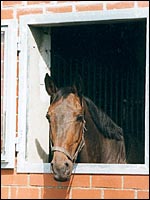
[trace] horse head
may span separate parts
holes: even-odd
[[[85,127],[84,110],[82,100],[82,88],[80,78],[76,81],[74,83],[72,87],[58,88],[57,87],[53,79],[47,73],[44,80],[45,82],[45,87],[47,92],[51,97],[51,102],[46,116],[48,120],[49,124],[50,138],[51,152],[53,152],[53,157],[51,163],[52,170],[54,175],[54,178],[59,181],[65,181],[69,179],[71,175],[73,167],[74,162],[75,162],[78,155],[84,145],[84,137],[83,135]]]

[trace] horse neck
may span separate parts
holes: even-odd
[[[85,101],[84,105],[85,107],[85,118],[87,131],[85,133],[85,149],[84,147],[85,154],[87,157],[88,162],[95,163],[126,163],[125,147],[124,140],[117,141],[116,139],[109,139],[109,138],[104,136],[97,127],[91,115],[87,105]]]
[[[88,136],[91,132],[91,135],[95,134],[95,136],[98,135],[96,136],[102,135],[99,131],[93,119],[92,118],[91,114],[90,113],[87,105],[85,99],[84,102],[84,107],[85,115],[86,127],[88,135],[87,133]]]
[[[99,131],[92,118],[88,109],[88,107],[85,101],[83,102],[84,104],[85,117],[86,125],[85,123],[86,130],[84,134],[85,143],[85,147],[83,149],[80,154],[80,158],[81,162],[98,162],[100,159],[100,153],[96,156],[98,157],[93,156],[93,153],[95,153],[99,151],[102,146],[103,140],[105,139],[104,137]]]

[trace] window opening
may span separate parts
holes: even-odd
[[[55,78],[59,87],[70,85],[75,75],[80,74],[83,79],[84,91],[84,95],[92,99],[96,105],[104,110],[117,124],[123,128],[124,132],[128,162],[137,164],[144,163],[145,119],[145,81],[146,33],[146,19],[140,20],[133,20],[116,23],[85,25],[58,27],[53,27],[51,30],[52,59],[51,70],[52,75]]]

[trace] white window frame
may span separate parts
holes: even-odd
[[[149,42],[148,38],[149,34],[149,12],[148,8],[136,8],[132,9],[128,9],[107,11],[83,12],[74,13],[54,14],[31,15],[27,16],[20,16],[20,32],[21,44],[20,67],[20,73],[19,78],[20,82],[19,84],[21,89],[19,92],[19,132],[20,146],[18,156],[18,161],[17,172],[23,173],[27,172],[34,173],[51,173],[50,163],[28,163],[25,159],[26,134],[27,130],[26,126],[27,102],[27,84],[28,76],[27,78],[28,54],[27,50],[28,48],[28,38],[30,30],[28,25],[45,26],[58,26],[79,23],[87,23],[95,21],[116,20],[121,20],[128,19],[126,20],[134,19],[147,18],[147,25],[146,32],[147,30],[146,49],[146,72],[145,95],[145,164],[84,164],[75,164],[74,168],[73,173],[79,173],[83,174],[87,173],[94,174],[148,174],[149,172],[149,92],[149,56]]]
[[[1,155],[1,168],[14,168],[15,164],[15,146],[16,126],[16,81],[17,61],[17,21],[15,20],[1,20],[1,30],[4,30],[5,34],[4,51],[4,89],[3,112],[5,116],[4,122],[5,130],[4,128],[5,134],[5,145],[5,150]]]

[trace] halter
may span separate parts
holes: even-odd
[[[65,148],[57,146],[52,146],[52,143],[51,146],[51,150],[52,152],[57,151],[61,152],[67,156],[72,162],[75,162],[77,158],[78,153],[80,152],[85,144],[84,137],[84,132],[87,130],[85,126],[86,121],[84,120],[83,119],[83,124],[82,137],[77,149],[74,155],[72,157],[70,154]],[[71,122],[73,122],[72,120]]]

